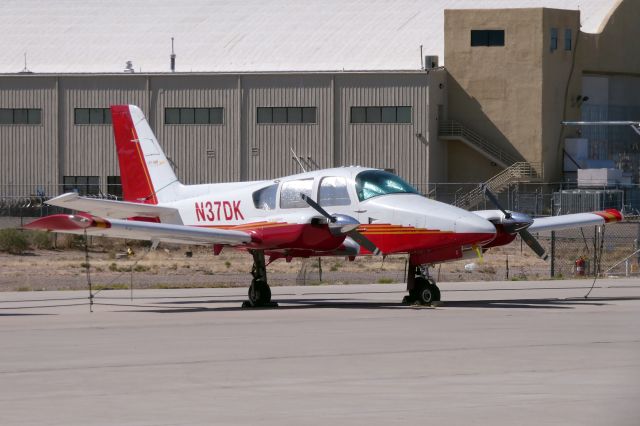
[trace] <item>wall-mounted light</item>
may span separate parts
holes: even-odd
[[[589,100],[589,96],[577,95],[575,99],[572,102],[572,106],[575,107],[580,108],[583,103],[588,101]]]

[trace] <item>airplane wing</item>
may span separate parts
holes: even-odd
[[[59,214],[43,217],[23,226],[27,229],[36,229],[75,234],[86,234],[92,236],[97,236],[186,244],[200,244],[204,245],[217,244],[224,244],[237,245],[251,242],[252,238],[248,233],[241,231],[195,227],[183,225],[134,220],[106,219],[88,215],[76,215]]]
[[[162,218],[162,222],[177,223],[181,223],[177,209],[155,205],[112,200],[82,197],[73,192],[64,194],[47,201],[46,204],[88,213],[95,216],[122,219],[132,217],[141,217]]]
[[[612,222],[618,222],[624,219],[622,214],[617,209],[607,209],[607,210],[589,213],[581,213],[555,216],[539,218],[535,218],[533,224],[526,229],[530,232],[535,232],[576,228],[586,226],[601,225]]]

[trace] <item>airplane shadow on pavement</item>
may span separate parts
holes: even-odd
[[[413,309],[429,309],[433,310],[444,309],[525,309],[559,310],[575,309],[581,306],[604,306],[611,305],[611,302],[622,301],[640,300],[640,297],[593,297],[588,299],[580,298],[569,298],[565,299],[551,298],[531,299],[533,298],[517,299],[476,300],[446,301],[436,307],[416,306],[384,301],[359,301],[347,298],[315,299],[274,299],[281,305],[274,308],[243,308],[239,306],[243,300],[196,300],[169,302],[159,302],[165,305],[141,305],[105,304],[135,309],[125,309],[121,311],[134,312],[167,313],[212,312],[221,311],[234,311],[258,309],[263,310],[329,309],[386,309],[390,310]],[[226,306],[205,306],[212,304],[223,304]],[[227,306],[231,303],[237,303],[238,306]]]

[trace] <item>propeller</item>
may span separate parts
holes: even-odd
[[[545,250],[535,238],[528,230],[524,229],[518,232],[521,237],[530,248],[541,258],[546,261],[548,259],[548,255],[546,254]]]
[[[533,219],[529,216],[523,213],[515,212],[509,212],[503,208],[495,195],[491,192],[485,183],[482,188],[485,195],[495,207],[499,209],[505,216],[505,220],[502,224],[507,232],[512,233],[517,233],[522,239],[538,256],[544,260],[548,260],[548,256],[545,250],[531,233],[526,229],[533,223]]]
[[[511,212],[506,211],[500,204],[497,198],[489,189],[487,184],[483,184],[482,187],[485,196],[490,200],[493,205],[497,208],[504,214],[506,219],[510,219],[512,216]]]
[[[358,231],[357,229],[360,224],[356,219],[350,216],[342,214],[330,214],[314,200],[306,194],[300,194],[302,199],[311,207],[327,219],[330,232],[335,236],[347,235],[357,243],[375,255],[381,254],[380,249],[369,239]]]

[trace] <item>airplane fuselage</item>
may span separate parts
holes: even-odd
[[[199,194],[165,205],[178,209],[183,224],[191,226],[241,230],[249,232],[256,237],[256,247],[275,250],[286,247],[290,250],[309,250],[316,254],[341,249],[352,248],[351,254],[367,254],[365,250],[358,250],[347,240],[347,248],[344,243],[345,238],[332,236],[324,229],[322,217],[299,197],[303,193],[315,200],[330,213],[350,216],[360,222],[359,231],[376,244],[384,254],[435,251],[445,248],[459,248],[487,244],[496,237],[496,229],[489,221],[465,210],[424,197],[394,175],[375,169],[356,167],[344,167],[309,172],[274,180],[239,183],[191,186],[189,190]]]

